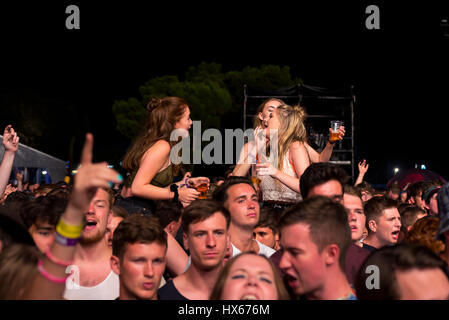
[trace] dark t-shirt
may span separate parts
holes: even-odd
[[[346,255],[345,264],[345,273],[349,282],[352,286],[355,282],[356,278],[361,266],[370,253],[368,250],[358,246],[352,243],[348,248]]]
[[[363,243],[363,248],[364,248],[369,251],[372,252],[376,251],[378,249],[365,243]]]
[[[180,293],[175,286],[172,280],[170,280],[163,286],[158,290],[158,294],[159,300],[189,300]]]

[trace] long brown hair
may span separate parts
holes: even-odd
[[[149,116],[142,133],[137,138],[127,152],[123,161],[123,168],[130,172],[139,167],[142,158],[145,152],[155,143],[159,140],[166,140],[172,147],[176,142],[170,140],[170,135],[174,129],[175,124],[181,119],[184,114],[187,103],[184,99],[177,97],[166,97],[161,99],[157,98],[152,98],[147,105],[147,111],[149,112]]]

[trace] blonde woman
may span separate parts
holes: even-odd
[[[270,138],[268,130],[278,130],[278,150],[277,164],[267,165],[258,165],[258,176],[270,176],[262,179],[263,181],[260,187],[263,193],[263,202],[279,202],[275,206],[281,208],[302,199],[299,193],[299,178],[310,163],[329,161],[332,154],[334,143],[329,141],[321,153],[316,152],[307,142],[307,135],[304,123],[306,116],[304,109],[299,106],[288,106],[278,99],[268,99],[259,107],[255,122],[255,132],[256,140],[248,142],[243,148],[238,163],[232,175],[242,176],[246,175],[255,159],[259,162],[265,162],[264,157],[259,155],[263,149],[268,146]],[[345,132],[343,125],[340,129],[339,139],[343,139]]]

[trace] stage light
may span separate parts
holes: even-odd
[[[395,167],[397,168],[394,168],[394,174],[398,173],[399,172],[399,168]]]
[[[42,173],[44,175],[48,174],[47,173],[47,171],[43,170]]]
[[[422,170],[426,170],[426,168],[425,164],[422,164],[421,167]]]

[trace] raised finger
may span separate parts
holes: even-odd
[[[81,160],[81,164],[85,164],[92,163],[93,142],[93,135],[89,133],[87,133],[85,143],[82,151]]]

